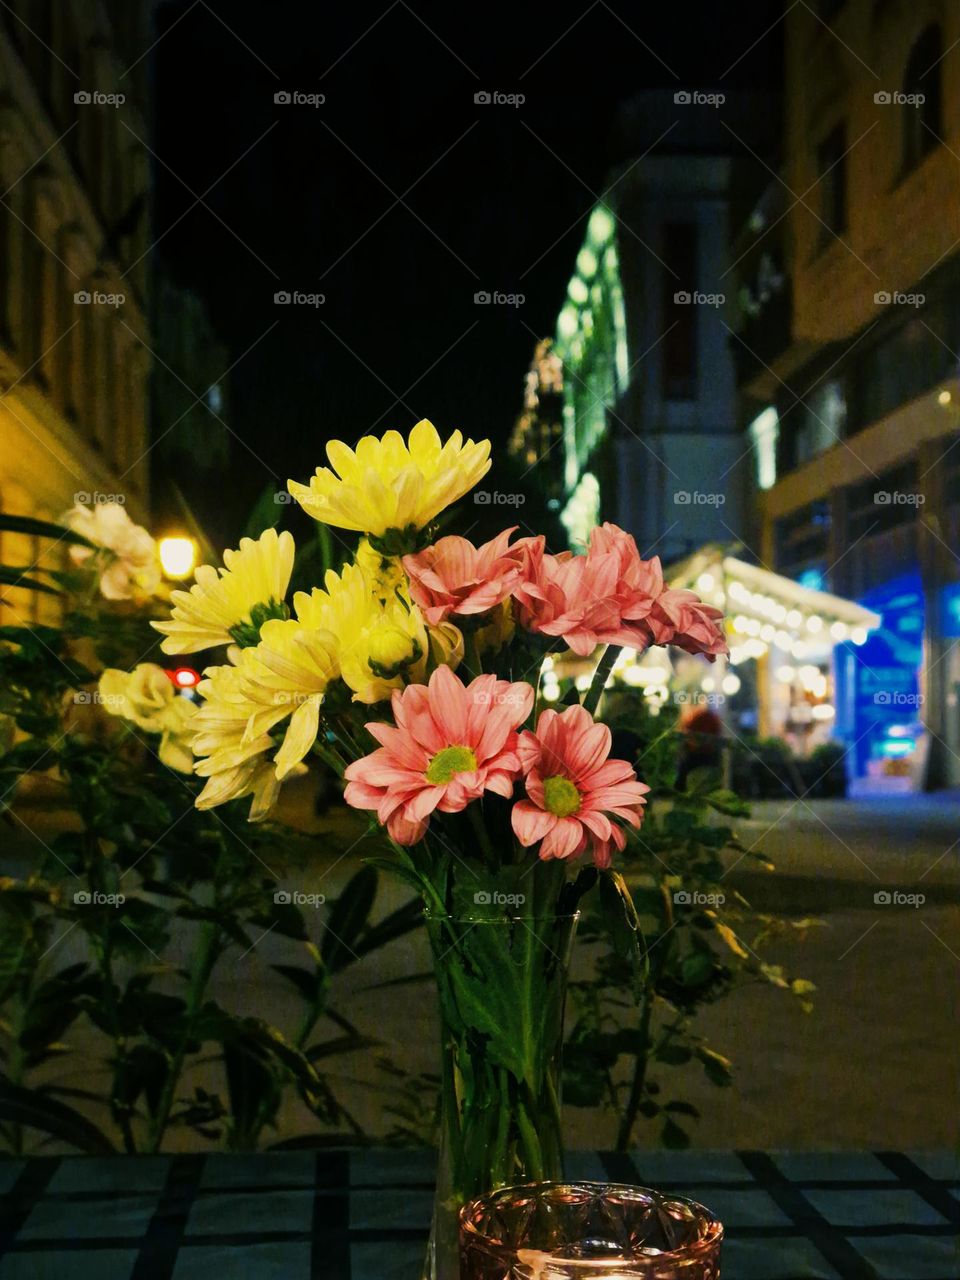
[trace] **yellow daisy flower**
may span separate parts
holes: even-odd
[[[151,622],[152,626],[166,636],[160,647],[167,654],[185,654],[233,641],[241,645],[256,644],[261,626],[268,619],[288,616],[284,600],[294,562],[294,542],[291,533],[268,529],[256,540],[242,538],[239,549],[224,552],[224,567],[218,570],[209,565],[200,566],[195,572],[195,584],[188,590],[171,591],[172,614],[169,622]]]
[[[393,689],[423,679],[426,671],[428,638],[421,612],[400,592],[382,602],[374,595],[361,569],[355,565],[346,565],[340,575],[330,569],[325,576],[325,589],[314,588],[311,594],[297,593],[294,602],[298,618],[309,627],[330,632],[336,637],[341,678],[353,691],[353,700],[369,704],[387,699]]]
[[[334,439],[325,448],[332,468],[319,467],[307,486],[289,480],[289,491],[309,514],[323,523],[370,535],[378,549],[393,555],[413,549],[417,535],[439,512],[463,496],[490,469],[490,441],[465,441],[458,430],[444,444],[430,421],[423,420],[412,428],[406,443],[397,431],[389,431],[380,439],[365,435],[354,450]]]
[[[253,796],[249,819],[254,822],[263,819],[275,803],[280,785],[273,762],[265,757],[275,744],[266,730],[272,726],[269,712],[275,715],[274,724],[289,713],[289,708],[269,708],[248,696],[242,687],[240,670],[232,665],[207,668],[197,690],[204,699],[192,721],[197,731],[193,741],[194,754],[200,758],[194,772],[209,779],[195,802],[197,809],[205,810],[247,795]],[[254,725],[258,726],[256,732],[247,732]]]
[[[329,682],[339,674],[337,643],[331,632],[305,626],[302,621],[273,619],[266,622],[261,629],[260,643],[254,648],[244,650],[240,660],[241,688],[253,701],[272,701],[275,708],[291,718],[283,742],[274,760],[277,779],[282,780],[307,756],[319,733],[320,711]],[[256,735],[255,717],[251,717],[250,737]]]

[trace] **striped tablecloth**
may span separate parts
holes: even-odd
[[[430,1216],[434,1155],[430,1152],[367,1150],[165,1157],[41,1158],[0,1163],[0,1280],[351,1280],[417,1280]],[[585,1152],[569,1157],[572,1178],[643,1183],[701,1200],[720,1216],[728,1230],[723,1252],[723,1280],[956,1280],[960,1277],[960,1162],[949,1153],[794,1153],[740,1152],[653,1152],[624,1156]]]

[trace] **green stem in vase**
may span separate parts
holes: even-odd
[[[617,645],[608,645],[605,650],[597,666],[589,689],[582,705],[591,715],[595,713],[610,673],[622,647]]]
[[[544,1181],[544,1165],[542,1148],[525,1099],[518,1095],[516,1103],[516,1119],[525,1158],[524,1162],[529,1180],[536,1181]]]

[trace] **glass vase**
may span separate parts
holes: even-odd
[[[459,1280],[459,1212],[464,1204],[489,1191],[525,1180],[562,1179],[561,1056],[568,963],[578,915],[502,914],[494,892],[477,891],[478,911],[456,917],[428,911],[426,916],[439,998],[441,1053],[441,1125],[437,1185],[431,1234],[423,1274],[425,1280]]]
[[[719,1280],[720,1254],[723,1225],[699,1203],[639,1187],[597,1183],[544,1183],[503,1189],[464,1206],[460,1223],[461,1250],[459,1280]]]

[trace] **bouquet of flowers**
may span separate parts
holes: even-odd
[[[373,814],[394,847],[385,864],[422,895],[440,995],[442,1066],[441,1167],[428,1274],[445,1277],[455,1242],[455,1211],[468,1198],[504,1183],[561,1176],[559,1064],[567,955],[581,897],[596,885],[623,898],[629,922],[629,894],[610,864],[632,828],[640,828],[647,789],[629,761],[611,759],[611,733],[593,717],[619,649],[671,644],[709,658],[726,651],[721,614],[688,591],[666,587],[658,558],[643,561],[632,537],[610,523],[594,529],[586,554],[548,553],[543,536],[507,529],[479,548],[461,536],[433,537],[436,516],[470,490],[490,469],[490,445],[453,435],[444,443],[431,423],[422,420],[405,440],[396,432],[361,439],[355,450],[336,440],[326,445],[330,467],[319,467],[307,486],[290,481],[290,494],[317,521],[361,536],[342,570],[287,602],[295,548],[291,534],[270,530],[225,555],[223,568],[200,567],[190,589],[171,593],[172,618],[157,623],[166,653],[183,654],[220,647],[225,660],[205,670],[193,726],[197,773],[208,779],[196,803],[205,808],[250,795],[250,820],[267,816],[282,784],[313,752],[341,772],[347,804]],[[567,651],[600,657],[582,705],[545,706],[539,676],[546,655]]]

